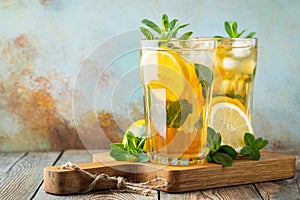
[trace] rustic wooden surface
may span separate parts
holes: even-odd
[[[0,199],[42,199],[40,200],[47,199],[143,199],[147,200],[158,199],[174,200],[179,199],[187,200],[194,199],[265,199],[280,199],[287,200],[291,199],[300,200],[300,150],[283,151],[296,156],[297,168],[297,173],[295,177],[291,179],[253,184],[248,184],[244,185],[203,190],[198,191],[174,194],[154,191],[148,196],[143,196],[138,194],[124,193],[113,190],[94,192],[87,194],[62,196],[52,195],[44,192],[43,179],[43,169],[45,166],[60,165],[67,161],[71,161],[74,163],[82,163],[92,161],[92,154],[84,150],[70,150],[62,152],[46,152],[42,153],[38,152],[20,153],[0,153]]]

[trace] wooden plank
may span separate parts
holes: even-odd
[[[36,191],[40,186],[43,180],[42,172],[42,168],[48,165],[52,165],[57,158],[61,152],[50,152],[48,153],[28,153],[14,164],[6,173],[1,176],[0,185],[0,199],[29,199],[33,196]]]
[[[78,164],[79,167],[93,174],[97,174],[104,173],[110,176],[121,176],[132,182],[142,182],[159,177],[165,178],[171,185],[170,187],[161,189],[162,191],[173,192],[181,192],[220,187],[275,180],[294,177],[295,173],[295,157],[293,156],[269,152],[263,152],[260,161],[252,161],[243,157],[235,161],[232,167],[225,168],[219,165],[211,163],[207,163],[202,165],[180,166],[164,166],[151,163],[144,163],[112,161],[108,161],[104,164],[99,162]],[[77,193],[87,188],[92,181],[91,179],[84,176],[73,170],[67,169],[63,169],[57,167],[46,167],[44,170],[45,190],[50,193],[57,194],[64,194]],[[116,182],[102,182],[96,185],[95,190],[108,188],[114,186]],[[93,157],[97,159],[98,154]]]
[[[42,199],[61,200],[67,199],[70,200],[92,199],[104,199],[102,200],[110,199],[108,200],[115,199],[131,199],[152,200],[157,200],[158,199],[158,195],[157,191],[152,190],[149,196],[145,196],[137,194],[132,193],[120,192],[116,190],[111,190],[101,191],[85,194],[80,194],[64,196],[54,195],[46,193],[44,189],[44,183],[41,188],[39,190],[34,198],[34,199],[38,200]],[[88,162],[92,160],[92,154],[89,152],[85,150],[68,150],[64,152],[64,153],[58,161],[57,164],[59,166],[63,164],[68,161],[70,161],[75,164],[80,163]]]
[[[296,169],[298,170],[294,178],[290,179],[283,180],[270,182],[261,183],[255,184],[256,188],[263,198],[264,199],[271,199],[269,200],[276,199],[284,199],[282,200],[289,199],[300,199],[300,184],[299,186],[300,180],[300,151],[297,151],[293,149],[291,150],[278,150],[278,152],[281,152],[286,154],[295,155],[296,159]]]
[[[188,200],[192,199],[196,200],[207,199],[212,199],[216,200],[220,199],[221,200],[226,199],[230,200],[235,199],[261,199],[261,197],[252,184],[249,184],[245,185],[230,187],[226,187],[214,189],[210,189],[192,192],[191,192],[176,194],[161,192],[161,199],[172,200]]]
[[[0,153],[0,161],[1,159],[0,166],[0,176],[8,171],[9,171],[10,168],[15,165],[17,161],[21,159],[26,154],[25,152],[23,153]]]

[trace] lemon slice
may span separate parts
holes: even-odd
[[[232,98],[225,96],[217,96],[212,98],[212,103],[211,105],[213,106],[219,103],[229,103],[233,104],[237,106],[245,113],[246,111],[245,107],[240,100]]]
[[[143,69],[143,76],[144,80],[148,85],[152,89],[164,89],[166,92],[166,99],[161,99],[165,101],[165,100],[176,101],[181,96],[185,89],[186,84],[189,79],[189,72],[186,67],[187,61],[174,51],[165,49],[157,51],[145,50],[142,54],[141,61],[141,65]]]
[[[231,103],[218,103],[211,107],[211,111],[210,126],[215,129],[216,132],[220,132],[222,139],[222,143],[229,145],[239,151],[245,144],[244,141],[244,133],[253,133],[253,129],[249,120],[244,112],[238,106]]]

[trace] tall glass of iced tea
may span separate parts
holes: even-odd
[[[172,165],[186,165],[203,162],[205,154],[205,150],[206,134],[210,109],[209,108],[212,93],[213,70],[214,62],[215,40],[207,38],[192,38],[188,40],[179,40],[175,39],[167,40],[141,40],[140,63],[144,97],[144,101],[147,141],[147,147],[152,162],[161,164]]]
[[[218,38],[216,41],[216,52],[214,73],[215,77],[213,84],[213,96],[212,101],[210,126],[214,128],[216,131],[221,133],[223,143],[232,146],[238,151],[244,146],[244,134],[248,132],[253,133],[252,123],[251,125],[252,117],[253,89],[256,70],[257,56],[257,38]]]

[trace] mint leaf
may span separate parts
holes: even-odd
[[[211,154],[213,153],[209,152],[206,156],[205,160],[206,158],[206,161],[210,162],[214,162],[213,161]]]
[[[186,40],[194,33],[192,32],[187,32],[183,34],[182,34],[180,38],[178,39],[181,40]]]
[[[110,143],[110,147],[113,151],[113,149],[122,150],[126,150],[123,144],[119,143],[112,143],[111,145]]]
[[[234,148],[230,147],[232,146],[226,145],[222,145],[218,150],[218,152],[224,153],[228,155],[234,160],[236,159],[238,155]]]
[[[194,127],[198,130],[202,130],[203,126],[203,119],[202,114],[201,112],[200,117],[196,122],[194,125]]]
[[[224,167],[228,167],[232,166],[233,162],[233,159],[228,155],[224,153],[216,152],[218,153],[213,154],[212,157],[213,161],[216,163],[223,165]]]
[[[169,20],[167,15],[165,14],[163,14],[162,19],[162,27],[164,31],[167,31],[169,27]]]
[[[241,151],[240,151],[242,155],[249,155],[253,153],[251,152],[253,152],[251,147],[249,146],[245,146],[243,147],[242,147]]]
[[[259,160],[260,158],[260,150],[265,147],[268,143],[268,141],[263,139],[264,138],[258,137],[260,138],[255,139],[254,135],[249,133],[245,133],[244,137],[244,141],[246,146],[244,146],[241,150],[241,154],[244,155],[249,156],[251,160]]]
[[[233,38],[234,36],[233,29],[232,31],[231,24],[232,22],[225,21],[224,26],[225,30],[230,37]]]
[[[260,158],[260,152],[258,151],[254,151],[254,152],[250,154],[250,159],[253,160],[259,160]]]
[[[145,152],[140,152],[142,153],[137,154],[137,157],[136,162],[148,162],[150,158],[149,157]]]
[[[256,33],[257,32],[251,32],[244,38],[253,38]]]
[[[172,102],[171,103],[167,109],[167,126],[170,127],[175,128],[179,128],[185,121],[187,117],[192,111],[192,104],[191,104],[185,99],[179,99],[179,100]]]
[[[255,138],[253,134],[249,133],[245,133],[244,137],[244,141],[247,146],[253,146],[255,142]]]
[[[126,150],[122,148],[120,148],[121,146],[121,144],[112,144],[110,145],[111,149],[109,153],[109,155],[115,159],[115,160],[119,161],[124,160],[128,160],[132,161],[136,160],[136,157]]]
[[[147,29],[143,27],[139,27],[141,31],[145,37],[146,39],[150,40],[154,40],[155,38],[155,36]]]
[[[172,30],[173,30],[178,21],[178,19],[174,19],[170,22],[169,27],[170,32]]]
[[[221,137],[220,133],[216,133],[214,129],[209,127],[208,126],[207,135],[207,140],[206,147],[207,147],[213,152],[217,151],[219,148],[221,144]]]
[[[198,78],[203,88],[204,87],[211,87],[213,80],[214,76],[212,70],[204,65],[196,63],[194,65],[195,67],[195,71]]]
[[[142,23],[149,27],[150,28],[155,31],[159,34],[161,34],[162,31],[158,25],[152,21],[147,19],[144,19],[140,22]]]
[[[185,25],[175,26],[172,30],[172,32],[171,30],[169,34],[171,38],[175,38],[179,30],[186,27],[187,26],[191,24],[183,24]]]

